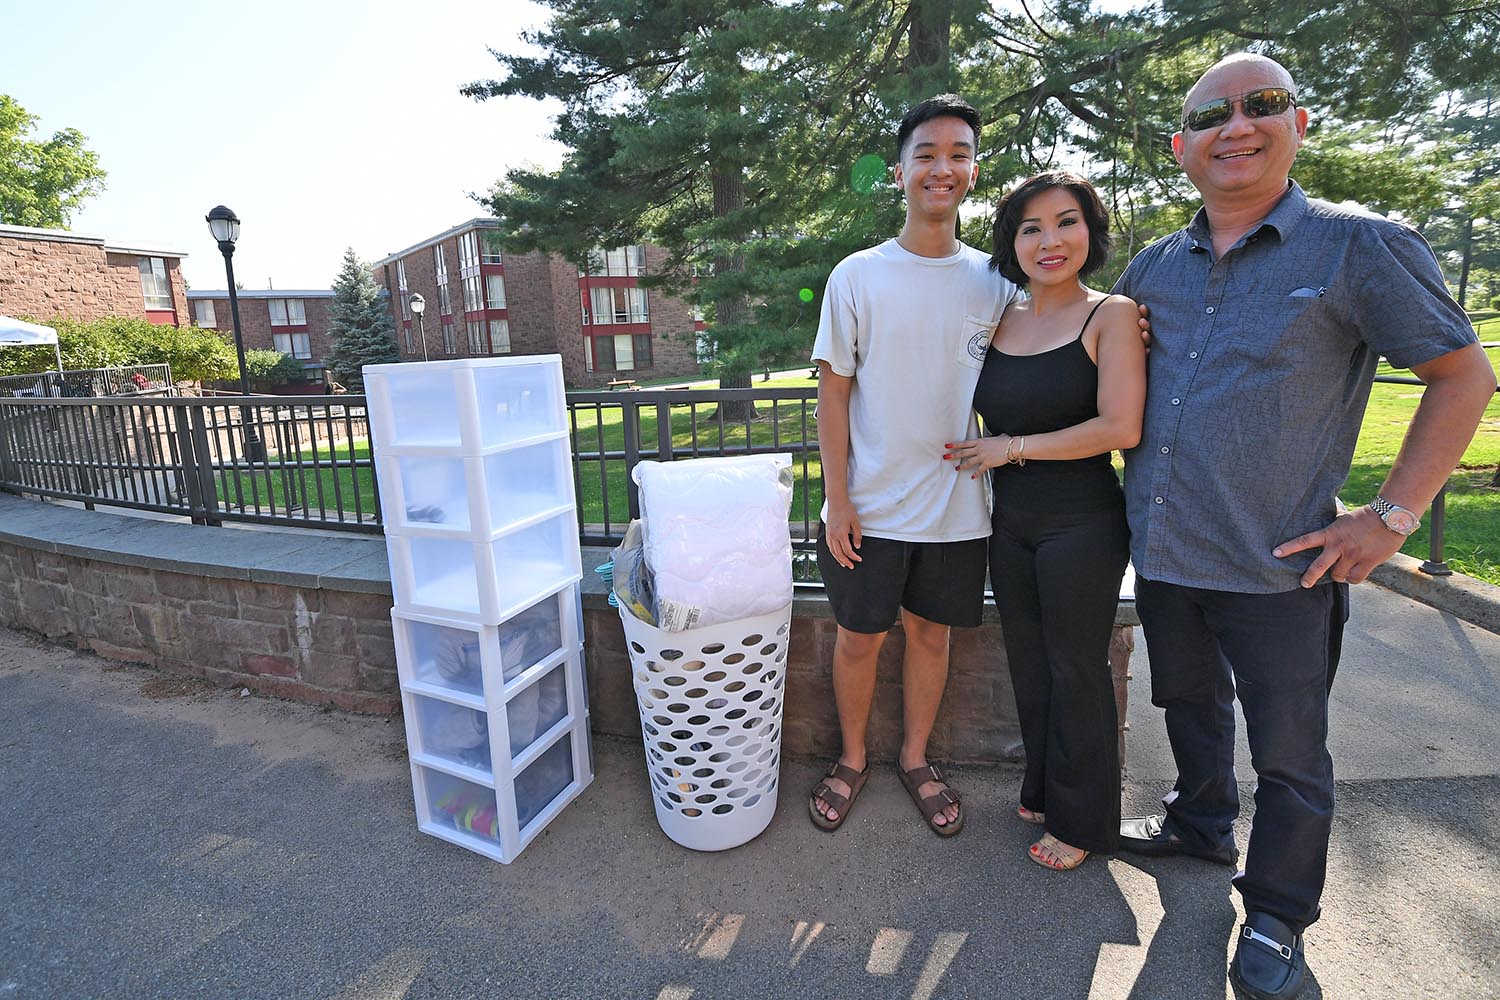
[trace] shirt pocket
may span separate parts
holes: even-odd
[[[962,332],[963,338],[960,344],[956,359],[958,363],[975,370],[982,368],[994,332],[995,324],[987,318],[973,315],[966,315],[963,321]]]
[[[1243,296],[1239,303],[1239,314],[1230,313],[1231,322],[1228,339],[1241,349],[1263,353],[1268,358],[1278,358],[1292,364],[1343,358],[1359,340],[1347,330],[1339,307],[1327,296],[1252,293]]]

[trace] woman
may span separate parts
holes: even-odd
[[[1045,172],[1024,182],[1002,201],[997,212],[991,266],[1029,292],[1006,309],[991,340],[973,401],[989,436],[948,447],[960,473],[991,471],[995,500],[989,571],[1001,617],[1027,760],[1017,815],[1026,822],[1043,825],[1046,833],[1028,850],[1032,860],[1055,871],[1073,869],[1092,852],[1114,853],[1118,843],[1120,797],[1116,710],[1107,652],[1129,546],[1124,500],[1109,454],[1135,446],[1139,440],[1146,385],[1145,347],[1138,331],[1136,305],[1129,298],[1093,291],[1080,280],[1103,264],[1109,249],[1107,213],[1090,183],[1068,172]]]

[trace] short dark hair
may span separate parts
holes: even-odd
[[[1005,196],[997,207],[993,231],[992,254],[989,266],[1017,285],[1025,286],[1029,280],[1015,256],[1014,243],[1026,206],[1033,197],[1053,188],[1066,188],[1077,200],[1089,232],[1089,253],[1079,273],[1081,278],[1099,269],[1108,259],[1111,243],[1108,214],[1094,187],[1083,177],[1068,171],[1046,171],[1025,180]]]
[[[955,94],[948,93],[935,96],[923,101],[912,108],[901,121],[897,135],[897,160],[900,161],[907,143],[914,131],[925,122],[942,117],[955,117],[969,125],[973,133],[976,154],[978,150],[981,123],[978,111],[964,99]]]

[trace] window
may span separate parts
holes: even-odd
[[[309,334],[305,332],[273,333],[273,348],[280,353],[288,354],[297,359],[311,359]]]
[[[491,319],[489,323],[490,345],[490,354],[509,353],[511,349],[508,321],[503,319]]]
[[[498,234],[487,230],[480,237],[482,245],[481,263],[486,264],[498,265],[503,263],[503,255],[500,247]]]
[[[628,371],[652,367],[652,347],[650,334],[620,334],[611,336],[585,337],[585,354],[586,370],[603,372]]]
[[[403,320],[411,320],[411,315],[409,305],[409,288],[405,269],[403,261],[397,261],[398,285],[398,295]]]
[[[498,310],[506,309],[506,301],[504,280],[503,276],[496,274],[489,274],[484,276],[486,291],[486,308]]]
[[[448,277],[443,246],[439,244],[434,247],[435,276],[439,301],[439,316],[450,315],[452,311],[448,283]]]
[[[194,308],[195,322],[199,327],[207,329],[217,329],[215,305],[213,300],[199,299],[194,302]]]
[[[441,324],[443,353],[453,355],[457,353],[457,346],[453,321],[445,319]]]
[[[469,312],[484,310],[483,284],[480,272],[480,265],[476,232],[470,231],[460,235],[459,242],[460,271],[463,288],[464,311]]]
[[[413,329],[408,325],[404,330],[405,352],[408,354],[415,354],[415,344],[413,334]]]
[[[303,299],[277,299],[267,300],[271,326],[307,326]]]
[[[590,289],[592,324],[635,323],[649,323],[647,290],[636,288],[617,288],[598,287]]]
[[[606,250],[594,250],[589,253],[587,274],[591,276],[612,277],[637,276],[646,273],[644,249],[644,245],[634,245]]]
[[[466,323],[468,349],[469,355],[480,355],[488,353],[488,346],[485,342],[485,335],[484,324],[477,320],[471,320]]]
[[[159,257],[139,257],[138,264],[145,306],[146,310],[169,310],[174,309],[171,292],[171,287],[164,259]]]

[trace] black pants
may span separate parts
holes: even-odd
[[[1348,585],[1328,584],[1276,594],[1245,594],[1192,588],[1137,578],[1137,604],[1149,655],[1153,703],[1165,710],[1166,726],[1179,773],[1175,788],[1165,799],[1168,828],[1178,836],[1203,848],[1233,844],[1233,823],[1240,809],[1234,762],[1234,700],[1238,696],[1245,718],[1252,765],[1256,773],[1255,812],[1243,869],[1233,880],[1248,910],[1268,912],[1299,932],[1319,917],[1334,806],[1333,770],[1326,744],[1328,700],[1348,613]]]
[[[1112,853],[1117,849],[1120,817],[1120,781],[1117,713],[1108,658],[1108,648],[1129,548],[1129,536],[1123,502],[1110,508],[1078,514],[1010,510],[997,502],[990,548],[991,581],[1000,615],[1026,755],[1026,769],[1019,802],[1028,809],[1046,813],[1046,830],[1061,841],[1084,850]]]

